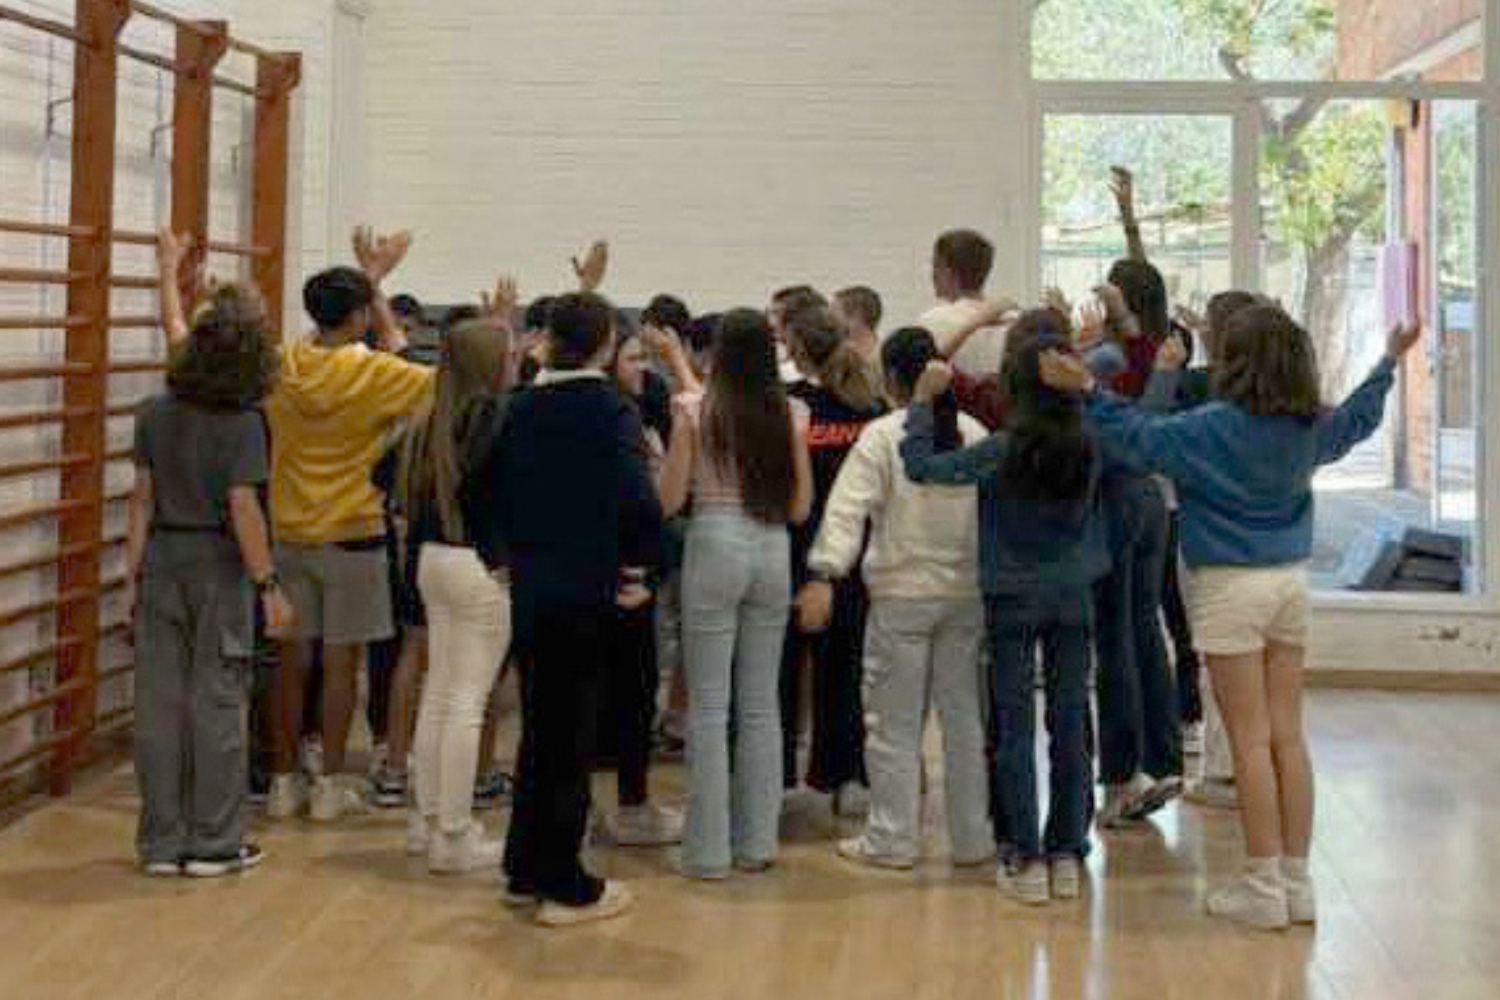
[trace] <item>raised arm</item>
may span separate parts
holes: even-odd
[[[1421,338],[1421,326],[1396,327],[1389,334],[1386,354],[1368,378],[1337,408],[1323,418],[1318,424],[1317,461],[1319,465],[1331,464],[1341,459],[1358,444],[1373,434],[1383,420],[1385,401],[1395,381],[1395,372],[1400,361]]]
[[[672,517],[679,513],[686,505],[690,490],[691,473],[695,457],[696,443],[696,423],[688,405],[679,399],[674,399],[671,435],[666,457],[661,470],[658,491],[665,516]]]
[[[1111,168],[1111,179],[1110,186],[1116,200],[1123,229],[1126,237],[1128,254],[1130,259],[1144,263],[1148,260],[1135,211],[1132,172],[1122,166],[1116,166]]]
[[[950,386],[953,372],[946,364],[934,362],[929,364],[917,384],[907,418],[904,437],[900,449],[905,475],[914,482],[943,485],[975,485],[998,474],[1005,452],[1006,438],[998,433],[968,448],[937,454],[935,420],[932,401]]]
[[[942,339],[938,346],[939,355],[946,360],[951,360],[978,331],[998,325],[1006,316],[1016,312],[1019,306],[1012,300],[1004,297],[983,302],[972,318],[949,336]]]
[[[412,235],[405,230],[386,236],[376,236],[369,227],[359,227],[354,231],[352,243],[356,258],[374,287],[375,293],[372,309],[373,320],[380,350],[399,355],[407,347],[407,339],[405,331],[397,320],[382,287],[384,280],[404,261],[412,243]]]
[[[572,266],[581,292],[595,292],[603,283],[607,275],[609,260],[609,246],[606,240],[596,240],[581,259],[575,256],[572,260]]]
[[[169,351],[179,346],[187,340],[190,332],[182,295],[181,273],[193,241],[190,235],[173,233],[165,228],[158,236],[157,249],[159,305],[161,323],[166,337]]]

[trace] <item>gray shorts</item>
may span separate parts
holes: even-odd
[[[388,557],[383,541],[310,546],[287,544],[277,545],[277,565],[283,589],[294,610],[295,620],[287,639],[320,640],[331,645],[360,645],[392,638],[395,634],[390,592]]]

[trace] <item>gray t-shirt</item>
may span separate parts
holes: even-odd
[[[165,395],[145,401],[137,415],[135,430],[135,465],[151,474],[154,499],[150,531],[149,560],[159,565],[211,559],[240,559],[230,523],[229,493],[236,486],[261,486],[268,479],[267,434],[263,418],[257,411],[226,413],[207,411]]]

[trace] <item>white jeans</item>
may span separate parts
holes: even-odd
[[[872,797],[866,837],[874,851],[912,860],[920,854],[920,791],[923,732],[930,705],[936,708],[943,734],[945,791],[949,835],[954,858],[968,862],[991,856],[995,849],[988,811],[989,792],[985,753],[980,653],[984,632],[984,608],[977,596],[971,600],[873,600],[867,621],[863,684],[866,730],[865,752]]]
[[[473,550],[431,543],[421,546],[417,580],[428,618],[429,666],[418,715],[415,739],[415,800],[417,808],[444,833],[458,834],[467,829],[471,820],[473,791],[484,712],[510,637],[511,611],[508,588],[491,575]]]

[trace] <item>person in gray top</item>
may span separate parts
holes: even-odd
[[[134,453],[136,481],[130,504],[128,540],[129,598],[135,624],[135,766],[142,802],[136,845],[142,872],[152,876],[214,877],[244,870],[260,862],[261,850],[244,840],[246,676],[253,647],[254,593],[258,593],[268,632],[277,636],[289,623],[291,609],[282,595],[272,561],[266,519],[258,491],[268,478],[267,433],[257,406],[269,390],[276,371],[263,304],[254,290],[230,285],[215,289],[197,312],[187,342],[173,355],[167,379],[168,393],[145,402],[137,416]]]

